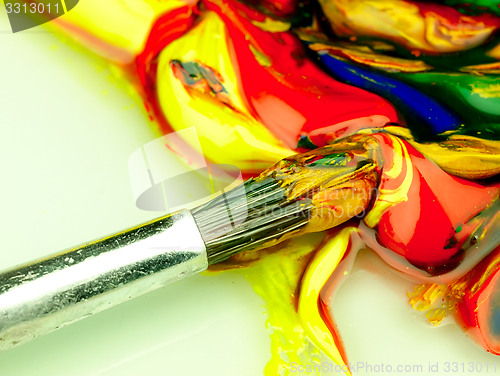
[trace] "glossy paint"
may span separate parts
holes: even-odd
[[[333,34],[314,21],[308,30],[321,36],[321,46],[294,29],[293,17],[305,3],[260,1],[206,0],[199,2],[128,0],[148,15],[125,27],[128,15],[104,22],[87,10],[60,26],[71,35],[81,34],[81,43],[137,75],[140,95],[166,120],[161,126],[163,132],[196,126],[205,155],[213,162],[236,165],[248,173],[277,178],[291,200],[306,199],[313,205],[312,216],[301,237],[287,239],[277,245],[237,255],[212,269],[240,269],[267,304],[271,334],[271,360],[264,371],[266,375],[291,374],[290,361],[307,367],[318,363],[319,348],[341,367],[348,365],[348,356],[331,311],[334,294],[347,275],[358,250],[369,247],[395,270],[419,284],[410,295],[410,305],[430,311],[429,319],[434,325],[451,315],[472,339],[492,353],[500,353],[498,278],[499,213],[500,131],[497,30],[500,25],[496,2],[474,1],[465,6],[449,0],[441,4],[395,0],[367,1],[327,0],[319,1]],[[436,305],[445,294],[449,306],[445,309]],[[119,8],[124,3],[113,1],[110,6]]]
[[[463,14],[451,7],[429,2],[420,2],[397,0],[321,0],[320,4],[336,35],[344,37],[367,38],[373,38],[391,42],[412,52],[418,56],[419,53],[438,54],[464,51],[482,45],[500,27],[500,18],[494,15],[486,13],[473,16]]]
[[[228,30],[228,36],[232,43],[234,65],[238,67],[241,81],[241,87],[248,105],[274,135],[285,142],[288,147],[296,148],[300,135],[320,130],[345,134],[346,129],[364,128],[368,122],[372,126],[382,126],[386,123],[398,121],[396,111],[387,101],[374,94],[341,83],[330,77],[307,57],[305,48],[297,37],[289,31],[277,32],[266,31],[256,26],[254,22],[263,22],[265,17],[240,3],[231,1],[217,0],[210,2],[204,2],[208,8],[220,15]]]
[[[391,77],[389,75],[367,69],[357,66],[335,56],[330,55],[327,49],[318,51],[321,60],[334,77],[343,82],[378,94],[390,101],[404,114],[410,128],[427,128],[427,133],[436,134],[458,129],[462,122],[461,118],[456,115],[452,109],[445,106],[433,98],[416,89],[412,86]]]
[[[246,172],[257,172],[284,157],[293,153],[260,122],[247,107],[238,82],[237,74],[231,60],[226,26],[215,12],[205,12],[198,20],[197,24],[183,36],[170,43],[159,55],[156,77],[156,88],[160,107],[173,131],[195,126],[205,155],[210,160],[216,163],[231,164]]]

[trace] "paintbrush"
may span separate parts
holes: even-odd
[[[251,179],[204,204],[191,210],[182,210],[117,233],[0,273],[0,351],[6,350],[130,299],[207,269],[209,265],[219,263],[237,254],[271,246],[291,237],[333,227],[364,211],[369,205],[379,178],[376,164],[361,143],[349,143],[347,153],[340,144],[289,157],[275,164],[256,178]],[[354,208],[339,214],[337,209],[347,203]],[[332,193],[356,191],[356,195],[336,195]],[[365,191],[366,195],[359,195],[360,191]]]

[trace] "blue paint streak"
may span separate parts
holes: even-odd
[[[385,98],[398,108],[405,116],[410,126],[414,125],[419,127],[424,126],[434,134],[439,134],[446,131],[458,129],[462,123],[461,119],[452,111],[432,98],[422,93],[413,87],[383,74],[375,72],[341,60],[324,53],[325,54],[318,53],[319,58],[329,71],[333,77],[344,83],[361,88],[379,95]]]

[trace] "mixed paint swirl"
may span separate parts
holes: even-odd
[[[213,270],[240,269],[268,304],[272,357],[265,370],[265,375],[290,374],[289,363],[313,364],[320,349],[342,367],[349,361],[331,311],[331,298],[348,274],[359,249],[370,248],[396,272],[416,283],[415,290],[408,293],[412,307],[425,311],[434,326],[450,315],[474,342],[492,353],[500,355],[500,179],[500,1],[486,0],[424,2],[400,0],[241,0],[106,0],[106,13],[100,1],[89,0],[54,23],[84,45],[123,69],[144,101],[151,120],[163,133],[196,126],[205,156],[213,162],[235,165],[250,177],[279,179],[291,198],[307,196],[315,208],[304,235],[257,251],[241,253],[218,265]]]

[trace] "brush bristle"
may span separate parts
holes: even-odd
[[[274,244],[286,236],[298,231],[309,222],[309,213],[312,206],[310,199],[301,199],[289,200],[286,191],[282,186],[279,181],[270,177],[258,179],[251,179],[229,191],[194,209],[192,213],[199,228],[207,249],[209,264],[219,263],[238,253]]]

